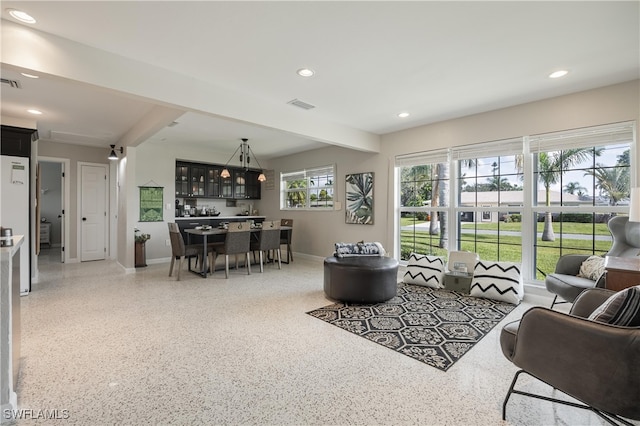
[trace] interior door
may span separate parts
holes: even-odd
[[[107,171],[106,166],[98,165],[81,165],[81,220],[80,225],[81,239],[81,261],[85,261],[104,260],[106,256],[106,227],[107,223],[106,206]]]

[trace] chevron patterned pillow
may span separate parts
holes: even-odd
[[[412,284],[430,287],[438,289],[443,287],[444,261],[442,257],[417,254],[415,253],[411,253],[407,266],[407,270],[403,278],[403,283]]]
[[[470,296],[492,299],[514,304],[518,304],[522,298],[523,292],[523,284],[521,280],[520,269],[520,265],[509,262],[502,262],[480,261],[475,264],[474,275],[470,290]]]

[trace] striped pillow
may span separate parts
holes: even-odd
[[[634,327],[640,326],[640,286],[634,286],[621,291],[609,297],[604,303],[594,310],[588,318],[594,321],[621,326]]]
[[[411,253],[407,266],[407,271],[404,275],[403,280],[404,283],[425,286],[438,289],[444,287],[443,285],[444,261],[442,257],[417,254],[415,253]]]
[[[470,296],[485,298],[502,301],[513,304],[518,304],[522,298],[523,294],[523,285],[520,272],[520,266],[514,263],[506,262],[478,261],[474,269],[474,274],[470,290]]]

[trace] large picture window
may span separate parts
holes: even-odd
[[[334,181],[335,167],[332,165],[322,167],[300,170],[281,174],[281,210],[333,210],[334,194]]]
[[[630,188],[636,184],[634,177],[635,146],[634,122],[608,125],[458,147],[443,151],[420,153],[396,157],[396,168],[399,198],[397,243],[401,260],[406,260],[411,252],[445,255],[451,250],[466,250],[478,253],[481,259],[522,263],[524,278],[529,281],[543,280],[545,275],[553,271],[558,258],[563,254],[576,253],[603,255],[611,247],[611,238],[605,223],[613,216],[628,213]]]

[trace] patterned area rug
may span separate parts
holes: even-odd
[[[467,296],[445,290],[438,290],[420,286],[399,283],[397,296],[387,302],[369,305],[362,305],[338,303],[308,312],[310,315],[444,371],[448,369],[478,342],[516,306],[511,304]]]

